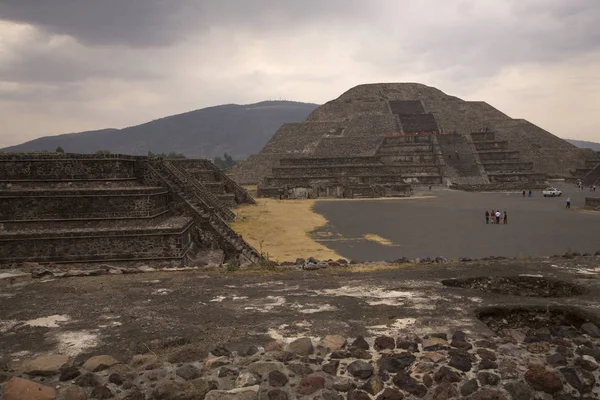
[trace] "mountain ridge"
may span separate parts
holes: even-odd
[[[281,125],[286,122],[300,122],[316,108],[318,104],[289,101],[267,100],[250,104],[223,104],[163,117],[139,124],[120,129],[110,128],[40,137],[24,143],[0,149],[0,152],[54,151],[60,145],[66,152],[81,153],[94,153],[99,150],[107,150],[113,153],[144,155],[151,151],[155,153],[178,152],[190,157],[203,158],[213,158],[227,153],[237,159],[246,157],[259,151]]]
[[[237,159],[244,158],[259,152],[276,131],[286,122],[302,122],[317,108],[318,104],[284,100],[266,100],[255,103],[247,104],[228,103],[170,115],[120,129],[116,128],[108,128],[40,137],[20,144],[2,148],[0,152],[54,151],[60,145],[66,152],[83,153],[94,153],[99,150],[106,150],[116,153],[145,155],[150,151],[157,153],[179,152],[189,157],[212,158],[222,156],[225,152]],[[573,139],[563,139],[580,148],[589,148],[600,152],[600,143]],[[184,122],[186,126],[173,135],[167,129],[172,128],[170,122]],[[154,127],[166,123],[168,125],[157,132]],[[193,129],[200,129],[199,135],[193,135]],[[235,117],[238,123],[232,125],[231,117]],[[213,118],[204,118],[207,113],[213,114]],[[207,142],[212,142],[203,148],[197,148]],[[198,121],[187,121],[191,116]],[[243,137],[240,132],[247,133]],[[256,117],[256,113],[263,114]]]

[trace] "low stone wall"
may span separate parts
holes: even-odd
[[[0,221],[72,219],[105,219],[128,218],[145,218],[152,217],[167,211],[169,198],[168,190],[160,188],[148,188],[135,190],[128,189],[110,190],[71,190],[23,191],[8,191],[0,192]]]
[[[488,176],[491,182],[544,182],[546,179],[546,175],[537,173],[488,173]]]
[[[329,182],[314,183],[314,181],[310,181],[303,185],[290,185],[283,189],[276,187],[258,187],[258,197],[265,197],[291,199],[318,198],[346,198],[365,197],[369,198],[382,197],[401,197],[408,196],[412,193],[412,189],[411,185],[403,183],[389,184],[371,184],[371,185],[354,182],[341,183]]]
[[[474,192],[495,191],[508,191],[519,192],[526,190],[544,189],[547,186],[543,183],[521,182],[496,182],[488,184],[464,184],[456,183],[451,185],[452,189]]]
[[[30,261],[41,262],[74,262],[119,261],[151,259],[180,259],[184,257],[191,244],[191,238],[190,229],[192,225],[192,220],[188,219],[180,227],[168,229],[122,230],[105,231],[101,230],[54,232],[32,232],[8,233],[0,235],[0,265],[5,264]]]
[[[346,176],[342,177],[338,176],[306,177],[269,177],[265,178],[263,187],[276,187],[295,186],[308,186],[322,184],[377,184],[410,183],[433,184],[440,184],[442,179],[441,174],[415,175],[376,175],[354,176]]]
[[[390,175],[395,174],[424,173],[439,173],[439,166],[432,164],[412,164],[400,165],[383,164],[379,165],[359,165],[307,167],[276,167],[271,170],[274,177],[322,176],[350,176],[363,175],[386,174]]]
[[[31,155],[26,155],[8,157],[4,156],[0,157],[0,181],[6,182],[17,181],[56,181],[130,179],[136,177],[136,164],[138,159],[134,158],[118,157],[111,158],[85,157],[81,155],[68,154],[58,157]]]
[[[589,209],[598,210],[600,210],[600,197],[586,197],[585,200],[585,207]]]

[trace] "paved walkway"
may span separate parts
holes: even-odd
[[[422,193],[437,196],[431,199],[400,200],[328,201],[317,202],[314,211],[322,215],[329,221],[328,226],[320,230],[333,233],[332,239],[318,240],[344,257],[356,260],[390,260],[402,257],[429,257],[442,256],[447,258],[501,256],[541,256],[564,253],[568,251],[593,252],[600,250],[600,213],[585,212],[579,209],[584,206],[584,196],[591,196],[589,191],[578,192],[573,185],[561,185],[564,193],[560,198],[545,198],[537,191],[531,199],[518,193],[471,193],[441,189]],[[509,225],[485,225],[484,210],[507,210]],[[365,234],[374,234],[392,242],[391,247],[364,239]],[[570,196],[573,202],[571,210],[565,209],[565,199]]]

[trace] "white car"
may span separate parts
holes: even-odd
[[[562,191],[552,187],[550,187],[543,190],[543,196],[546,197],[553,197],[560,196],[562,195]]]

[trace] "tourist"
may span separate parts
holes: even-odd
[[[593,186],[593,192],[597,191],[596,190],[596,186],[594,184]]]
[[[495,220],[495,210],[492,210],[490,214],[491,218],[491,223],[494,224]]]
[[[525,196],[526,198],[526,190],[523,190],[522,194],[524,198]]]
[[[432,189],[432,185],[430,183],[429,187],[429,191],[433,190]]]
[[[489,211],[486,210],[485,215],[486,224],[489,224],[490,215]]]
[[[571,208],[571,200],[569,196],[566,201],[566,208],[569,209]]]
[[[495,214],[496,218],[496,224],[500,224],[500,220],[501,214],[499,210],[497,210]]]
[[[504,224],[507,224],[507,213],[505,209],[504,214]]]
[[[528,197],[530,197],[531,199],[532,195],[532,191],[530,188],[528,195]]]

